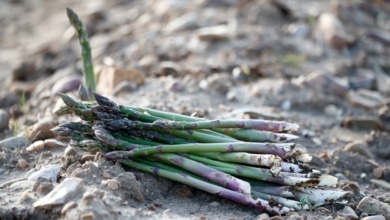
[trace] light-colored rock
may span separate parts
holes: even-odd
[[[348,86],[339,79],[333,76],[329,73],[322,71],[314,71],[306,76],[301,84],[305,85],[306,87],[323,94],[327,94],[341,97],[345,97],[347,95],[348,91]]]
[[[40,140],[36,141],[29,145],[26,149],[26,151],[31,152],[40,151],[44,149],[44,142],[43,140]]]
[[[382,215],[372,215],[374,216],[368,216],[361,219],[363,220],[385,220],[386,218]]]
[[[343,149],[345,151],[359,154],[369,159],[373,159],[374,157],[370,150],[368,148],[367,144],[363,142],[357,141],[350,143],[346,145]]]
[[[145,80],[144,74],[135,69],[129,68],[126,69],[122,68],[117,68],[108,66],[104,66],[106,67],[103,67],[99,74],[97,86],[97,91],[105,95],[112,95],[114,91],[114,90],[121,82],[128,81],[137,85],[138,86],[144,84]]]
[[[59,141],[55,139],[46,139],[45,141],[44,139],[45,148],[55,148],[64,147],[67,145],[63,142]]]
[[[49,179],[53,182],[56,182],[57,178],[58,175],[61,169],[62,168],[58,165],[48,165],[46,166],[41,168],[40,170],[36,171],[29,176],[28,179],[30,181],[37,181],[39,177]]]
[[[10,116],[7,111],[6,111],[2,109],[0,109],[0,131],[2,131],[6,129],[8,129]]]
[[[64,151],[64,156],[67,157],[72,157],[77,155],[77,153],[76,149],[70,146],[68,146]]]
[[[225,25],[219,25],[217,26],[207,27],[201,28],[197,30],[197,35],[200,40],[208,41],[215,40],[227,40],[230,36],[232,31],[229,26]]]
[[[341,49],[345,47],[350,46],[354,41],[354,37],[347,33],[342,23],[338,18],[338,17],[333,14],[325,12],[320,15],[318,21],[317,28],[317,32],[318,36],[322,37],[326,42],[332,46],[337,49]]]
[[[82,76],[80,75],[68,75],[70,76],[66,76],[58,80],[53,86],[51,90],[52,94],[55,94],[59,92],[62,93],[66,93],[72,91],[74,91],[78,89],[82,82]]]
[[[29,133],[29,137],[28,137],[30,141],[42,140],[52,138],[56,136],[56,134],[52,131],[51,130],[53,127],[57,125],[52,117],[48,117],[40,120],[32,126]]]
[[[364,197],[359,203],[357,207],[357,209],[367,213],[373,214],[382,215],[387,219],[389,219],[390,217],[390,207],[388,204],[384,203],[372,198],[368,197]]]
[[[359,218],[353,209],[349,206],[345,206],[344,209],[338,212],[337,211],[337,215],[338,217],[352,220],[355,220],[359,219]]]
[[[260,214],[255,218],[258,220],[268,220],[270,216],[266,213],[262,213]]]
[[[128,172],[124,172],[124,173],[119,174],[115,179],[119,181],[121,185],[121,189],[125,196],[136,200],[137,201],[141,202],[145,201],[145,198],[142,192],[142,188],[140,183],[136,178],[133,173]]]
[[[199,27],[198,21],[198,17],[196,13],[190,12],[192,13],[188,13],[176,18],[168,23],[165,29],[166,32],[170,33],[180,31],[187,29],[195,28]]]
[[[352,91],[348,93],[348,100],[352,105],[359,106],[365,108],[369,110],[377,108],[383,104],[384,97],[378,92],[362,89],[353,92]]]
[[[30,142],[29,141],[26,137],[22,136],[20,137],[12,137],[5,139],[1,141],[0,142],[0,148],[7,148],[12,149],[19,148],[27,146]]]
[[[114,96],[117,96],[122,93],[127,93],[133,91],[137,88],[137,84],[134,83],[129,81],[124,81],[122,82],[121,82],[114,88],[113,93]]]
[[[376,179],[371,179],[370,182],[376,185],[377,186],[378,186],[385,189],[390,190],[390,183],[384,180]]]
[[[84,183],[82,179],[80,178],[67,178],[53,189],[52,191],[45,196],[41,198],[33,204],[34,209],[35,208],[48,209],[52,207],[53,206],[65,204],[75,197],[79,195],[82,195],[84,191]]]

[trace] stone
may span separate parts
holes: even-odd
[[[56,137],[56,135],[51,129],[57,125],[52,117],[48,117],[40,120],[36,123],[34,124],[30,130],[28,137],[31,142],[33,142],[37,140],[42,140]]]
[[[66,93],[71,91],[75,91],[79,88],[82,83],[82,76],[80,75],[68,75],[58,80],[53,86],[51,90],[52,94],[61,93]]]
[[[386,219],[390,218],[390,207],[388,204],[384,203],[372,198],[368,197],[364,197],[359,203],[356,209],[360,210],[367,213],[379,215],[383,215]]]
[[[368,110],[376,109],[376,108],[380,107],[383,103],[384,98],[379,92],[362,89],[353,92],[352,91],[348,93],[348,100],[352,105],[362,107]]]
[[[26,151],[31,152],[40,151],[44,149],[45,147],[44,145],[44,141],[43,140],[40,140],[36,141],[29,145],[26,149]]]
[[[376,179],[371,179],[370,181],[371,183],[384,189],[390,190],[390,183],[384,180]]]
[[[354,37],[347,33],[342,23],[336,15],[329,13],[325,12],[321,14],[320,15],[318,19],[317,28],[318,29],[316,29],[318,36],[322,37],[327,43],[337,49],[341,49],[345,47],[347,47],[353,44],[354,42]]]
[[[115,87],[113,91],[113,95],[116,96],[120,95],[122,93],[128,93],[134,91],[137,87],[138,86],[134,83],[129,81],[125,81],[121,82]]]
[[[82,195],[85,189],[83,179],[79,178],[67,178],[53,189],[52,191],[32,204],[34,208],[43,209],[49,209],[54,206],[58,205],[62,205],[68,203],[70,200],[79,195]]]
[[[64,156],[67,157],[73,157],[77,155],[77,153],[76,149],[70,146],[68,146],[64,151]]]
[[[371,215],[373,216],[368,216],[361,219],[363,220],[385,220],[386,218],[382,215]]]
[[[351,152],[353,153],[357,153],[369,159],[373,159],[374,157],[374,156],[369,149],[366,143],[358,141],[356,141],[351,143],[350,143],[346,145],[343,149],[343,151]]]
[[[311,89],[317,92],[341,97],[345,97],[347,94],[349,90],[348,86],[340,80],[329,73],[322,71],[315,71],[308,74],[305,78],[303,83],[307,86],[306,87]]]
[[[338,217],[352,220],[356,220],[359,219],[359,218],[353,209],[349,206],[345,206],[343,210],[337,212],[337,215]]]
[[[26,137],[22,136],[23,137],[13,137],[7,138],[3,140],[0,141],[0,148],[7,148],[11,149],[20,148],[27,146],[30,142]]]
[[[199,39],[204,41],[221,40],[226,40],[230,37],[231,33],[231,30],[229,26],[225,25],[216,25],[218,26],[204,27],[197,30],[197,35]]]
[[[171,21],[166,25],[165,30],[168,33],[170,33],[184,30],[188,29],[192,29],[200,27],[199,26],[198,21],[198,17],[196,13],[191,12],[178,17]]]
[[[119,181],[121,185],[121,189],[126,197],[128,197],[140,202],[142,202],[145,200],[144,196],[142,192],[141,184],[140,183],[136,178],[133,173],[128,172],[124,172],[124,173],[119,174],[115,179]]]
[[[56,182],[57,181],[57,177],[61,169],[62,168],[58,165],[47,165],[36,171],[33,173],[28,177],[28,181],[36,181],[40,178],[45,178],[51,180],[52,182]]]
[[[135,69],[131,68],[123,69],[125,68],[117,68],[109,66],[104,66],[106,67],[103,67],[98,76],[97,91],[103,94],[108,95],[112,95],[114,91],[114,90],[121,82],[128,81],[137,85],[138,86],[143,85],[145,82],[145,78],[143,74],[139,71]]]

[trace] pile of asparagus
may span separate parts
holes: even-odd
[[[280,121],[254,120],[249,119],[209,120],[145,108],[139,108],[117,104],[107,98],[95,93],[95,101],[84,102],[75,100],[64,94],[59,94],[66,105],[62,107],[55,113],[60,114],[73,113],[82,119],[82,122],[72,122],[60,125],[53,129],[58,135],[71,138],[70,144],[87,151],[100,151],[105,158],[119,162],[125,166],[153,174],[197,188],[243,204],[250,205],[274,213],[283,214],[293,210],[309,209],[313,206],[341,200],[348,196],[349,192],[341,191],[331,188],[338,182],[335,177],[328,175],[323,175],[318,171],[311,169],[307,164],[311,159],[305,148],[299,144],[291,143],[297,136],[285,133],[299,128],[297,124]]]

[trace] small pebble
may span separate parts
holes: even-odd
[[[84,220],[92,220],[96,219],[95,214],[92,212],[87,212],[89,213],[84,213],[81,215],[81,219]]]
[[[226,25],[219,25],[217,26],[207,27],[201,28],[197,30],[197,34],[199,39],[204,41],[221,40],[227,40],[229,37],[231,33],[231,29]]]
[[[347,179],[342,173],[339,173],[335,174],[335,178],[336,176],[338,180],[346,180]]]
[[[29,167],[29,163],[24,159],[23,158],[19,159],[16,165],[17,168],[25,169]]]
[[[346,127],[351,129],[360,130],[381,130],[383,127],[382,123],[381,123],[377,117],[372,117],[367,115],[363,115],[363,116],[352,117],[348,117],[344,118],[341,122],[341,127]]]
[[[215,201],[212,202],[208,205],[211,207],[217,207],[221,205],[219,202]]]
[[[31,152],[41,151],[45,148],[44,143],[44,141],[43,140],[39,140],[37,141],[36,141],[29,145],[26,149],[26,151]]]
[[[52,94],[61,93],[67,93],[71,91],[76,91],[80,86],[82,82],[82,76],[80,75],[68,75],[58,80],[53,86],[51,90]]]
[[[65,215],[68,210],[69,212],[69,210],[74,208],[77,207],[77,203],[73,201],[69,201],[71,202],[66,203],[61,210],[61,214],[64,215]]]
[[[77,155],[77,153],[76,149],[70,146],[68,146],[64,151],[64,156],[67,157],[73,157]]]
[[[263,213],[259,214],[256,218],[256,220],[268,220],[269,219],[269,215],[266,213]]]
[[[33,190],[34,191],[42,195],[46,195],[47,194],[52,190],[53,190],[54,186],[50,179],[42,178],[38,178],[34,185]]]
[[[45,196],[33,203],[33,207],[36,208],[49,209],[54,206],[58,205],[62,205],[68,202],[76,196],[82,194],[84,190],[84,183],[82,179],[78,178],[67,178],[53,189],[52,191]]]
[[[176,196],[183,197],[192,197],[193,195],[193,193],[191,189],[186,186],[183,185],[183,186],[178,187],[173,190],[172,194]]]
[[[106,179],[110,179],[111,177],[111,175],[109,173],[105,172],[103,172],[102,175],[103,178]]]
[[[90,200],[94,199],[95,197],[95,196],[92,192],[88,191],[84,193],[82,199],[83,201]]]
[[[384,180],[376,179],[372,179],[369,181],[377,186],[381,187],[385,189],[390,190],[390,183]]]
[[[179,65],[177,63],[170,61],[164,61],[159,64],[158,71],[158,75],[165,76],[173,76],[173,77],[177,76],[181,73],[181,69]]]
[[[49,179],[53,182],[55,182],[57,181],[57,177],[61,169],[59,165],[47,165],[43,167],[40,170],[36,171],[29,176],[28,179],[30,181],[36,181],[40,178],[44,178]]]
[[[272,217],[271,217],[267,220],[284,220],[284,218],[280,216],[274,216]]]
[[[354,40],[353,36],[349,35],[347,31],[345,29],[342,23],[336,15],[326,12],[324,12],[319,15],[317,27],[316,31],[318,35],[318,36],[322,37],[325,41],[336,49],[341,49],[345,47],[350,46],[354,41]]]
[[[122,93],[128,93],[133,91],[137,88],[137,84],[134,83],[129,81],[122,81],[124,82],[120,82],[117,86],[116,85],[113,91],[113,95],[116,96],[120,95]]]
[[[343,151],[355,153],[360,154],[360,155],[365,157],[369,159],[373,159],[374,157],[373,155],[368,148],[367,144],[366,144],[362,142],[354,142],[347,144],[343,149]]]
[[[136,178],[133,173],[128,172],[124,172],[124,173],[119,174],[115,179],[119,181],[121,183],[121,187],[122,191],[126,197],[128,197],[140,202],[142,202],[145,200],[144,196],[142,192],[142,188],[140,183]]]
[[[349,206],[345,206],[343,210],[342,211],[338,211],[337,214],[338,217],[352,220],[355,220],[359,219],[359,218],[353,209]]]
[[[102,185],[107,185],[108,188],[114,191],[116,191],[120,190],[121,186],[120,182],[114,179],[108,179],[108,180],[101,182],[104,184]]]
[[[386,220],[386,218],[382,215],[373,215],[371,216],[363,217],[362,220]]]
[[[141,67],[145,68],[145,70],[150,70],[153,66],[157,64],[158,60],[159,59],[155,56],[153,55],[146,55],[144,56],[138,61],[138,65]]]
[[[95,159],[95,155],[83,155],[81,158],[81,162],[84,163],[88,161],[93,161]]]
[[[20,148],[27,146],[30,142],[29,141],[26,137],[22,136],[23,137],[12,137],[5,139],[1,141],[0,142],[0,148],[7,148],[11,149]]]
[[[45,146],[43,147],[48,148],[56,148],[65,147],[66,145],[66,144],[62,142],[55,139],[46,139],[45,141],[44,139],[44,144]]]
[[[48,117],[40,120],[32,126],[31,130],[29,133],[29,140],[33,142],[33,141],[40,140],[48,139],[56,137],[56,135],[51,129],[57,125],[57,124],[52,121],[55,120],[51,117]]]
[[[359,203],[357,207],[357,209],[367,213],[379,215],[383,215],[386,218],[390,218],[390,207],[388,204],[384,203],[372,198],[368,197],[364,197]]]
[[[165,31],[168,33],[170,33],[184,30],[189,29],[191,29],[199,27],[197,14],[192,12],[193,13],[188,13],[181,16],[169,22],[166,26]]]
[[[6,111],[2,109],[0,109],[0,132],[6,129],[8,129],[9,125],[9,122],[10,116],[7,111]]]
[[[307,75],[304,81],[306,85],[306,87],[311,89],[317,92],[324,93],[330,95],[341,97],[345,97],[347,94],[349,90],[348,86],[343,84],[340,79],[337,78],[333,76],[329,73],[324,71],[316,71]]]

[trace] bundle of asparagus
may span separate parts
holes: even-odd
[[[286,132],[298,129],[298,124],[279,121],[241,119],[223,120],[209,120],[145,108],[139,108],[120,105],[100,95],[95,93],[95,101],[83,102],[75,100],[64,94],[59,94],[66,105],[57,110],[57,114],[64,114],[73,113],[81,118],[84,122],[72,122],[60,125],[53,129],[58,135],[70,137],[72,145],[88,151],[101,151],[105,158],[117,161],[126,166],[167,178],[243,204],[251,205],[270,212],[281,214],[294,210],[308,209],[315,205],[319,205],[340,200],[348,196],[350,193],[329,188],[337,184],[337,179],[329,175],[323,175],[319,171],[311,169],[307,164],[311,159],[305,148],[298,144],[290,143],[298,137]]]
[[[83,69],[84,81],[79,94],[83,100],[97,100],[84,102],[77,101],[64,94],[59,94],[66,105],[57,111],[57,114],[74,114],[81,118],[84,122],[70,122],[56,127],[52,130],[61,136],[69,137],[71,145],[89,151],[101,151],[106,159],[118,161],[125,166],[153,174],[197,188],[243,204],[254,206],[272,213],[283,214],[293,210],[309,209],[313,206],[341,200],[349,196],[349,192],[335,190],[330,188],[338,182],[334,176],[323,175],[318,171],[312,169],[306,164],[312,159],[303,146],[291,143],[297,136],[286,133],[298,129],[299,125],[286,122],[259,120],[209,120],[150,109],[119,105],[105,97],[94,93],[95,83],[91,52],[87,34],[81,21],[73,10],[66,9],[71,25],[75,28],[82,50]]]

